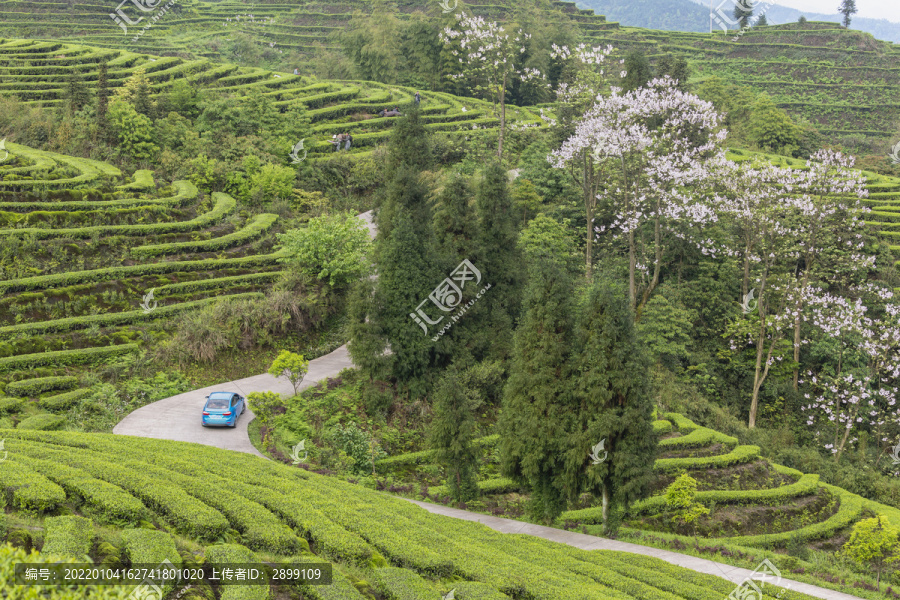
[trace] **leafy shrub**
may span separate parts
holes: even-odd
[[[49,517],[44,520],[45,534],[45,542],[42,549],[42,553],[81,558],[89,554],[91,549],[94,536],[94,530],[93,523],[88,519],[77,516],[61,516],[59,517]]]
[[[259,561],[251,551],[239,544],[222,544],[206,547],[205,552],[206,562],[215,563],[245,564]],[[269,586],[260,585],[227,585],[222,588],[223,592],[220,600],[268,600],[270,596]]]
[[[0,490],[4,491],[7,497],[7,504],[13,507],[34,512],[50,511],[60,504],[65,501],[66,495],[63,489],[38,472],[36,472],[21,464],[7,460],[3,464],[0,470]]]
[[[26,397],[35,397],[46,391],[55,390],[62,390],[74,387],[78,381],[77,377],[71,376],[61,376],[57,377],[47,377],[15,381],[8,384],[6,389],[6,393],[13,396]]]
[[[0,398],[0,414],[14,413],[20,411],[24,404],[24,400],[20,398]]]
[[[373,471],[373,462],[388,456],[374,440],[370,434],[360,429],[354,421],[345,426],[338,424],[331,430],[328,437],[335,447],[341,450],[354,460],[351,470],[353,474],[362,475]]]
[[[41,408],[50,411],[60,411],[65,410],[76,404],[80,400],[91,395],[92,391],[90,388],[81,388],[72,391],[47,397],[41,398],[38,403]]]
[[[25,600],[120,600],[133,591],[134,585],[75,585],[57,584],[47,585],[33,584],[28,586],[27,592],[13,597]],[[29,553],[8,543],[0,546],[0,589],[11,590],[17,589],[15,585],[15,565],[19,563],[29,563],[51,565],[58,563],[72,564],[84,562],[78,559],[44,555],[35,550]]]
[[[26,418],[19,422],[17,428],[28,430],[40,430],[44,431],[51,430],[57,430],[62,428],[66,421],[65,417],[48,413],[40,413]]]
[[[415,573],[404,569],[393,567],[385,567],[374,571],[374,577],[377,587],[387,600],[419,600],[430,599],[437,600],[438,596],[437,590],[427,581]]]

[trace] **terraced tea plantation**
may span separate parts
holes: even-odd
[[[651,497],[633,505],[626,518],[620,539],[639,543],[668,541],[677,548],[694,547],[698,539],[701,548],[709,549],[705,555],[716,561],[718,552],[728,550],[730,556],[755,557],[762,550],[774,550],[779,553],[771,560],[783,570],[799,574],[816,572],[815,565],[784,552],[789,543],[800,543],[815,549],[831,552],[840,550],[855,522],[882,514],[894,525],[900,525],[900,510],[872,501],[820,481],[819,475],[808,474],[770,462],[761,456],[759,446],[740,445],[737,438],[698,425],[680,414],[669,413],[653,424],[659,438],[659,457],[655,463],[656,479]],[[695,500],[711,510],[696,522],[693,531],[677,530],[672,521],[673,509],[666,504],[666,489],[680,473],[686,473],[699,482]],[[513,481],[500,477],[478,482],[483,497],[477,503],[485,510],[501,516],[521,500],[522,489]],[[376,463],[379,474],[406,481],[417,480],[423,475],[412,476],[420,467],[431,463],[431,451],[425,451],[386,458]],[[563,512],[557,526],[602,536],[602,506]],[[500,436],[489,436],[476,441],[487,463],[491,463],[491,450],[498,442]],[[427,489],[429,499],[450,502],[446,486],[432,486]],[[805,581],[821,583],[814,578]]]
[[[153,322],[225,297],[255,297],[279,272],[272,234],[278,227],[278,215],[236,213],[236,200],[223,193],[201,198],[195,185],[183,180],[157,189],[151,171],[137,171],[132,181],[125,183],[119,170],[107,164],[41,151],[7,142],[8,157],[0,167],[0,234],[5,241],[4,274],[0,287],[0,372],[4,378],[21,379],[39,367],[93,364],[136,351],[144,335],[153,335]],[[82,397],[72,377],[49,378],[9,384],[5,394],[15,397],[36,397],[53,391],[40,402],[48,410],[63,410]],[[14,410],[17,400],[3,399],[3,412]]]
[[[10,501],[4,529],[5,537],[56,555],[88,556],[111,565],[168,560],[176,564],[196,564],[199,554],[212,562],[247,560],[334,563],[333,585],[303,588],[304,598],[344,600],[377,598],[437,600],[452,589],[457,599],[503,599],[722,600],[735,586],[723,579],[674,567],[659,560],[620,552],[584,551],[529,536],[498,534],[479,524],[436,516],[402,500],[335,479],[247,455],[184,443],[95,434],[5,431],[8,459],[0,464],[0,485]],[[230,586],[221,598],[266,598],[266,589],[260,586]],[[797,600],[808,597],[788,591],[779,597]],[[766,585],[766,598],[774,598],[780,589]]]
[[[61,105],[65,101],[66,75],[74,73],[89,87],[97,84],[101,62],[108,65],[108,85],[111,90],[120,87],[139,70],[144,71],[154,93],[166,92],[177,79],[217,92],[241,94],[257,88],[282,111],[295,102],[303,104],[312,123],[314,139],[305,141],[304,146],[310,159],[327,158],[334,148],[330,141],[333,135],[346,132],[353,133],[352,156],[364,155],[385,141],[396,118],[376,116],[381,110],[411,105],[416,90],[373,82],[345,81],[313,81],[309,78],[230,64],[216,64],[207,60],[187,60],[175,57],[158,57],[119,50],[28,40],[0,40],[0,93],[14,95],[26,103],[47,106]],[[474,99],[457,97],[450,94],[427,92],[420,108],[428,130],[456,136],[473,135],[478,130],[496,130],[499,122],[490,103]],[[508,110],[508,119],[517,127],[544,125],[538,112],[523,107]],[[289,153],[291,148],[285,148],[285,162]]]
[[[537,8],[548,23],[563,23],[579,33],[583,41],[596,45],[612,45],[623,52],[639,48],[652,62],[667,52],[684,57],[691,64],[693,83],[714,77],[768,94],[779,107],[817,127],[829,141],[850,144],[869,143],[872,152],[880,153],[894,143],[900,126],[900,104],[894,92],[900,80],[900,46],[876,40],[869,35],[843,29],[832,23],[789,24],[751,29],[741,36],[650,30],[620,26],[589,10],[578,9],[573,3],[553,1],[549,7]],[[121,30],[110,17],[110,6],[88,3],[75,5],[59,2],[26,3],[19,0],[0,1],[0,35],[29,36],[51,42],[69,41],[113,49],[146,52],[172,57],[221,59],[220,44],[242,33],[258,45],[269,64],[281,64],[284,71],[314,58],[319,50],[341,50],[337,34],[346,28],[355,11],[370,14],[373,6],[362,0],[349,0],[340,3],[266,4],[252,6],[228,0],[214,3],[189,0],[175,4],[144,34],[137,35],[155,12],[147,13],[144,22]],[[459,2],[460,10],[498,21],[506,21],[514,11],[505,1],[489,4]],[[410,2],[399,5],[397,17],[405,20],[415,11],[442,19],[438,3]],[[134,7],[122,9],[132,20],[144,15]],[[31,18],[35,11],[41,12],[39,21]]]

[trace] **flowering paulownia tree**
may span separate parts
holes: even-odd
[[[846,279],[862,276],[863,280],[868,268],[874,265],[875,257],[861,254],[864,244],[862,214],[869,209],[861,205],[860,200],[868,196],[864,174],[852,169],[856,159],[831,150],[819,150],[806,162],[807,170],[793,170],[793,191],[795,195],[792,203],[798,213],[796,230],[798,269],[802,288],[821,281],[830,285],[842,284],[846,286],[859,282]],[[799,365],[801,341],[800,314],[801,304],[794,322],[793,355],[794,363]],[[794,390],[798,389],[799,366],[794,369]]]
[[[755,347],[755,366],[748,426],[755,427],[761,388],[775,363],[789,357],[785,347],[790,332],[794,333],[792,371],[799,364],[800,324],[804,319],[806,303],[816,296],[819,283],[848,286],[853,278],[863,276],[873,258],[861,255],[863,224],[856,213],[860,208],[858,199],[865,194],[860,179],[848,171],[850,163],[838,153],[825,151],[815,154],[805,170],[776,167],[760,159],[742,164],[726,162],[719,173],[720,182],[715,202],[719,219],[732,240],[722,251],[739,261],[743,269],[741,291],[745,298],[751,285],[759,298],[758,311],[750,320],[738,319],[729,327],[728,335],[748,338],[750,345]]]
[[[552,126],[558,126],[568,137],[573,131],[578,121],[591,110],[604,93],[619,90],[611,85],[610,81],[616,79],[620,82],[627,75],[624,70],[614,73],[609,57],[615,51],[612,45],[591,47],[581,43],[572,51],[566,46],[552,44],[551,58],[562,62],[564,72],[571,74],[568,81],[560,82],[556,91],[557,101],[555,109],[557,120],[545,117],[542,109],[541,116]],[[575,153],[566,164],[569,173],[582,190],[587,227],[585,262],[585,274],[589,280],[592,272],[594,227],[593,223],[599,187],[609,174],[602,168],[603,162],[595,163],[593,148],[585,147]]]
[[[523,66],[521,58],[525,52],[525,43],[531,36],[520,29],[511,32],[496,22],[486,21],[481,17],[468,16],[463,12],[456,15],[462,32],[448,27],[439,33],[441,42],[459,47],[451,49],[451,54],[457,57],[463,68],[463,72],[453,78],[471,77],[477,82],[476,89],[486,92],[500,105],[500,124],[498,148],[498,156],[502,159],[504,135],[506,127],[506,94],[508,87],[517,79],[523,82],[535,80],[546,81],[546,75],[537,70]]]
[[[717,220],[707,183],[714,180],[715,166],[725,160],[721,146],[728,133],[720,127],[720,117],[711,104],[676,88],[674,80],[666,78],[652,80],[646,87],[621,95],[614,92],[611,96],[598,98],[594,106],[577,125],[574,133],[549,158],[554,167],[563,168],[573,161],[583,160],[585,151],[592,152],[595,165],[609,173],[597,197],[616,209],[614,222],[610,226],[594,229],[599,232],[609,231],[624,238],[628,247],[629,297],[638,314],[657,285],[673,238],[689,239],[708,252],[713,251],[711,241],[703,238],[702,228]],[[640,263],[648,266],[640,291],[637,279]]]
[[[900,370],[900,299],[891,291],[869,286],[859,291],[879,299],[868,306],[860,299],[850,300],[821,291],[809,299],[810,319],[814,326],[836,346],[836,352],[831,352],[833,361],[823,366],[818,373],[809,373],[808,380],[800,382],[809,385],[810,391],[804,394],[809,404],[802,407],[807,416],[807,425],[816,427],[816,437],[831,436],[831,442],[825,445],[838,461],[847,444],[855,442],[860,428],[869,429],[882,442],[888,441],[888,427],[893,426],[895,434],[900,414],[898,382]],[[875,317],[869,307],[881,302],[886,302]]]

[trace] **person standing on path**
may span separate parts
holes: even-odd
[[[421,100],[420,93],[417,91],[415,95],[415,104],[418,105],[420,104],[420,98]]]
[[[346,144],[344,149],[348,151],[350,149],[352,141],[352,134],[348,133],[344,135],[346,135]]]

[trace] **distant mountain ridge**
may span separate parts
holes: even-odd
[[[708,2],[692,0],[577,0],[576,4],[581,8],[593,9],[597,14],[605,15],[608,21],[618,22],[624,26],[676,31],[697,32],[709,32],[710,12]],[[853,17],[850,28],[871,34],[878,39],[900,44],[900,24],[883,19],[877,19]],[[841,22],[842,16],[838,14],[826,14],[806,12],[774,4],[765,12],[766,18],[770,25],[794,22],[802,15],[811,21]],[[713,8],[721,6],[724,13],[730,15],[733,10],[733,0],[713,0]],[[720,28],[714,24],[715,30]]]

